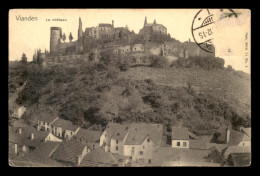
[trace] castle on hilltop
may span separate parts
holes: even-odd
[[[58,27],[50,27],[50,48],[49,52],[46,51],[42,53],[39,49],[34,55],[34,61],[43,65],[50,62],[59,63],[66,61],[70,63],[74,63],[75,59],[81,58],[84,54],[84,60],[92,60],[97,61],[99,60],[100,52],[105,48],[110,48],[115,54],[119,54],[124,58],[130,58],[130,62],[134,64],[140,63],[150,64],[144,59],[149,55],[161,55],[171,60],[175,60],[178,58],[187,58],[195,56],[205,57],[210,56],[215,56],[215,54],[204,51],[198,47],[196,43],[190,41],[183,42],[183,43],[173,39],[167,34],[167,29],[164,25],[156,23],[155,19],[153,23],[147,23],[147,17],[145,17],[143,28],[136,34],[128,29],[128,27],[115,27],[113,19],[111,23],[100,23],[95,27],[88,27],[83,30],[81,18],[79,17],[77,40],[73,41],[71,32],[69,38],[70,42],[66,42],[66,35],[62,32],[62,28]],[[164,37],[167,39],[157,42],[148,38],[159,38]]]

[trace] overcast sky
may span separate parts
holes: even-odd
[[[182,42],[189,40],[194,41],[191,30],[193,19],[200,9],[40,9],[29,9],[25,10],[21,9],[9,11],[9,60],[20,60],[23,52],[27,55],[29,61],[31,61],[35,49],[38,48],[44,51],[45,49],[49,50],[50,40],[50,27],[62,27],[62,32],[66,34],[67,42],[70,31],[76,41],[77,39],[79,16],[82,20],[83,31],[87,27],[97,26],[100,23],[109,23],[111,24],[114,19],[114,27],[123,27],[128,26],[129,30],[134,30],[136,34],[143,27],[145,16],[147,16],[148,23],[152,23],[156,18],[156,22],[162,24],[167,27],[167,31],[174,38]],[[244,60],[245,58],[245,33],[248,32],[250,37],[250,10],[240,11],[242,12],[238,19],[225,19],[214,23],[218,25],[214,37],[214,42],[216,49],[216,55],[225,59],[226,65],[231,64],[236,70],[242,70],[249,73],[250,72],[249,67],[245,68]],[[19,15],[22,17],[37,17],[38,21],[21,21],[17,20]],[[68,21],[52,21],[55,18],[65,19]],[[211,10],[214,14],[217,9]],[[227,52],[230,47],[232,52]],[[50,19],[51,21],[46,21],[46,19]]]

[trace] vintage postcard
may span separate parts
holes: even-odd
[[[251,11],[247,9],[10,9],[9,14],[9,59],[8,90],[9,98],[8,121],[9,165],[13,167],[180,167],[186,166],[201,167],[246,167],[251,165],[251,20]]]

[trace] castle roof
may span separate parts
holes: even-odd
[[[105,23],[99,23],[99,27],[111,27],[112,29],[113,26],[111,24]]]

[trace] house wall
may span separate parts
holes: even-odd
[[[18,108],[18,118],[21,118],[24,113],[26,110],[26,108],[25,107],[22,107]]]
[[[142,44],[134,44],[132,47],[132,52],[140,51],[144,51],[144,45]]]
[[[239,143],[238,146],[249,146],[250,148],[251,144],[251,141],[243,141]]]
[[[110,146],[111,144],[110,148],[110,152],[112,153],[116,153],[122,155],[124,154],[123,140],[118,140],[118,141],[118,145],[116,142],[117,140],[113,139],[111,139],[111,141]],[[116,147],[118,147],[118,150],[116,150]]]
[[[150,159],[151,161],[153,156],[154,151],[159,147],[155,145],[155,143],[150,139],[149,135],[143,142],[141,145],[124,145],[124,155],[127,156],[131,156],[133,161],[142,160],[146,163],[148,163]],[[151,140],[148,143],[147,139]],[[143,152],[143,154],[139,153],[142,152]],[[134,147],[134,151],[133,153],[133,149]]]
[[[189,141],[187,140],[172,140],[172,147],[177,148],[189,148]],[[186,147],[182,144],[185,142],[186,142]],[[180,146],[177,146],[177,143],[180,142]]]
[[[63,130],[65,131],[64,134],[63,138],[66,138],[71,139],[75,134],[75,132],[73,131],[67,130]]]
[[[49,133],[49,134],[46,138],[47,141],[58,142],[62,142],[62,139],[60,139],[55,136],[51,133]]]

